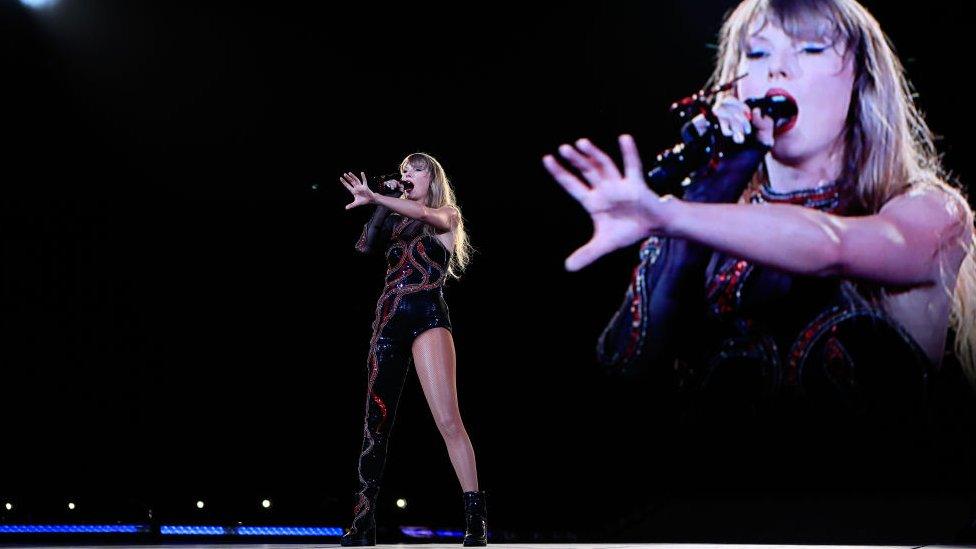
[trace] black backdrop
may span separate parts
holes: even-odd
[[[458,354],[461,409],[477,452],[482,486],[489,490],[493,527],[553,538],[614,535],[643,539],[873,541],[949,535],[966,523],[973,488],[971,406],[953,408],[928,449],[926,474],[902,475],[914,465],[833,445],[810,459],[802,445],[776,443],[788,427],[682,422],[672,396],[649,377],[625,380],[605,375],[593,360],[594,340],[622,296],[636,250],[617,253],[580,273],[564,273],[561,260],[589,236],[589,220],[541,168],[540,156],[581,135],[615,151],[615,135],[632,132],[646,159],[675,139],[665,107],[705,83],[726,1],[612,3],[570,8],[562,4],[497,3],[387,6],[366,1],[344,5],[63,0],[54,10],[34,12],[10,0],[0,5],[3,195],[0,203],[3,455],[1,494],[32,502],[38,511],[67,495],[98,502],[106,517],[153,505],[165,519],[235,518],[344,524],[348,518],[360,435],[368,337],[383,267],[352,250],[366,211],[343,211],[348,195],[336,182],[341,171],[391,172],[405,154],[421,150],[439,157],[455,184],[477,254],[465,278],[447,287]],[[963,182],[972,179],[969,96],[960,86],[970,45],[962,3],[941,0],[923,3],[868,2],[899,49],[948,165]],[[411,505],[380,520],[458,526],[461,493],[415,377],[410,376],[397,422],[383,497],[406,497]],[[276,501],[273,511],[255,511],[254,502],[266,496]],[[196,497],[212,502],[203,516],[190,508]]]

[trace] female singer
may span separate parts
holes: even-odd
[[[548,154],[542,162],[557,182],[587,210],[594,225],[594,237],[566,260],[567,270],[578,270],[611,251],[644,239],[640,261],[623,305],[601,337],[598,349],[603,362],[626,368],[654,362],[667,364],[683,385],[760,398],[784,392],[865,409],[880,401],[888,409],[920,403],[927,379],[942,365],[946,346],[951,347],[969,380],[976,383],[976,272],[973,212],[958,189],[947,184],[928,128],[915,107],[904,72],[876,20],[855,0],[745,0],[727,15],[712,84],[735,83],[711,105],[729,148],[751,144],[744,155],[730,155],[691,184],[683,198],[655,193],[648,187],[633,138],[620,136],[624,170],[586,138],[559,148],[560,155],[580,172],[578,177]],[[798,116],[778,123],[744,102],[772,94],[784,95],[797,103]]]
[[[358,469],[360,488],[351,527],[341,540],[343,546],[375,545],[376,519],[376,501],[386,457],[388,441],[406,374],[413,364],[461,485],[466,519],[464,546],[483,546],[487,544],[484,493],[479,491],[474,451],[460,416],[457,397],[455,353],[448,310],[441,291],[448,276],[457,277],[467,264],[471,253],[462,217],[447,177],[440,163],[428,154],[414,153],[404,159],[400,166],[401,179],[383,182],[387,189],[394,188],[399,196],[387,196],[374,192],[367,186],[365,174],[345,173],[339,180],[354,197],[346,209],[373,204],[376,208],[356,247],[359,251],[384,250],[387,263],[385,284],[377,305],[367,365],[368,381],[363,442]]]

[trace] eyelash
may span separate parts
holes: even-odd
[[[802,52],[814,55],[818,55],[824,52],[828,48],[825,46],[807,46],[802,49]],[[765,51],[761,51],[746,52],[746,58],[752,60],[759,59],[768,55]]]

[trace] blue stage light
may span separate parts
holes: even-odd
[[[52,7],[58,3],[58,0],[21,0],[21,3],[26,6],[33,9],[43,9],[47,8]]]
[[[220,526],[172,525],[162,525],[159,532],[164,535],[224,535],[228,533],[224,528]]]
[[[236,528],[237,534],[242,535],[267,536],[332,536],[336,537],[344,535],[343,529],[339,527],[307,527],[251,526],[241,526]]]
[[[48,524],[46,525],[28,525],[0,524],[0,533],[6,533],[29,534],[37,533],[41,534],[54,533],[95,533],[99,534],[110,533],[138,533],[148,531],[148,527],[143,525],[83,525],[79,524],[67,525]]]

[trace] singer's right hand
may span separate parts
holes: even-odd
[[[731,138],[737,143],[742,144],[745,140],[745,136],[755,131],[758,141],[772,148],[774,140],[774,122],[771,118],[763,116],[759,108],[749,109],[745,102],[731,96],[726,96],[716,102],[712,110],[718,120],[723,134]]]
[[[353,195],[353,201],[345,206],[346,210],[375,202],[375,193],[370,189],[366,183],[367,179],[364,172],[361,172],[362,181],[356,175],[350,172],[346,172],[340,179],[340,183]]]
[[[403,186],[401,182],[397,180],[388,180],[382,183],[385,186],[390,189],[397,189],[401,193],[405,192]]]
[[[575,251],[565,262],[566,269],[572,271],[579,270],[606,254],[655,234],[661,234],[674,210],[673,205],[679,201],[672,196],[660,197],[651,190],[645,182],[639,155],[632,136],[622,135],[619,140],[624,162],[624,174],[620,172],[610,157],[586,139],[577,140],[576,148],[564,144],[559,149],[560,154],[580,171],[587,184],[565,168],[550,154],[543,158],[544,166],[562,187],[584,207],[591,217],[595,229],[589,242]]]

